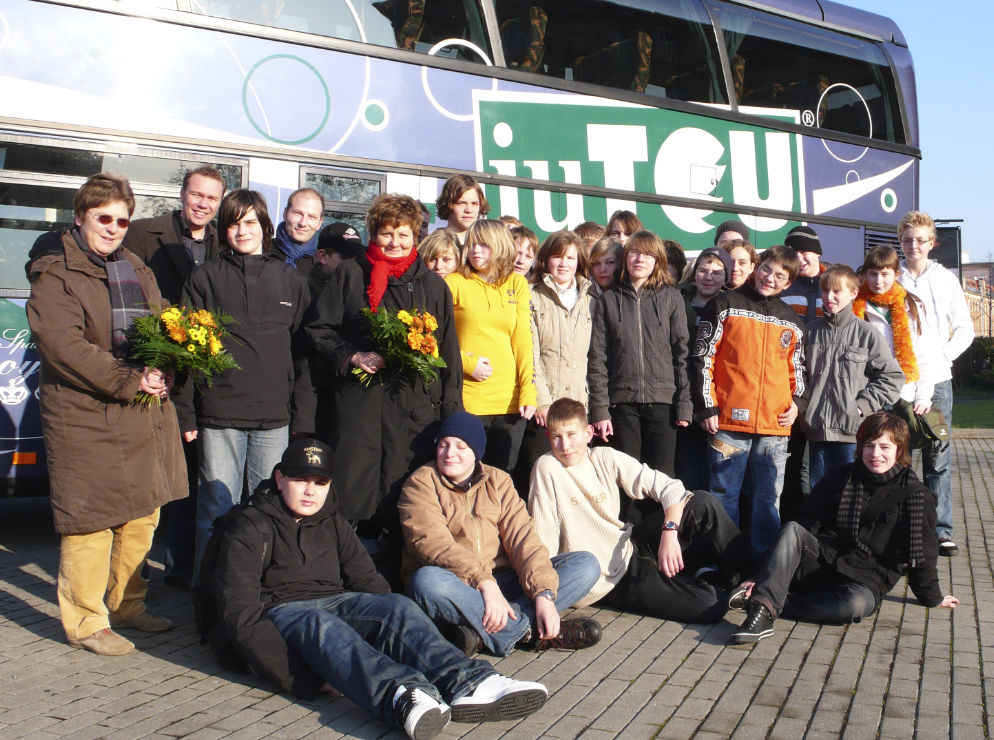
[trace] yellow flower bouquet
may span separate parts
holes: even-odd
[[[131,345],[130,358],[148,367],[189,373],[196,382],[204,381],[209,387],[212,383],[213,376],[231,369],[241,369],[233,357],[224,347],[222,340],[228,333],[224,326],[232,321],[231,316],[202,309],[197,310],[173,306],[158,313],[136,318],[129,334]],[[139,391],[135,401],[148,405],[159,399]]]
[[[388,368],[398,372],[407,369],[415,370],[427,385],[439,378],[438,370],[447,366],[439,355],[438,342],[434,334],[438,327],[437,320],[432,314],[415,309],[411,311],[402,310],[392,313],[381,306],[376,313],[367,308],[361,310],[369,322],[371,334]],[[351,370],[367,388],[375,377],[360,368]]]

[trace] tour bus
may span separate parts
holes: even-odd
[[[542,235],[589,220],[604,224],[615,209],[634,210],[647,228],[681,243],[690,254],[711,245],[715,225],[731,217],[746,222],[759,249],[778,243],[796,224],[809,223],[821,234],[827,260],[858,264],[867,245],[891,242],[898,214],[916,207],[920,158],[913,65],[905,39],[892,20],[825,0],[51,0],[0,0],[0,409],[0,463],[8,495],[45,490],[45,462],[36,397],[39,365],[22,308],[29,292],[23,264],[37,236],[72,223],[71,196],[89,174],[113,170],[129,177],[137,197],[136,219],[176,209],[183,172],[202,164],[218,166],[230,187],[247,186],[262,192],[278,218],[292,189],[312,186],[326,197],[326,220],[346,220],[363,231],[363,212],[379,192],[406,192],[427,204],[435,229],[434,200],[448,175],[469,172],[484,184],[492,216],[515,215]]]

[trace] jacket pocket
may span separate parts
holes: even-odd
[[[846,349],[843,353],[840,374],[845,377],[852,378],[861,378],[865,377],[865,370],[868,359],[868,352],[860,349]]]

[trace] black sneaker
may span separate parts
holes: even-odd
[[[754,601],[749,601],[747,609],[747,616],[741,627],[730,636],[730,641],[735,644],[744,644],[757,642],[774,634],[773,627],[774,619],[766,606]]]
[[[939,555],[946,556],[954,556],[958,554],[959,550],[956,544],[950,538],[940,538],[938,541],[938,548]]]
[[[459,649],[469,658],[476,656],[483,648],[483,642],[478,633],[469,626],[468,625],[452,625],[443,633],[447,640],[449,641]]]
[[[731,593],[728,603],[729,609],[742,611],[746,610],[747,604],[748,604],[747,587],[743,586],[740,586]]]
[[[420,688],[406,688],[402,686],[397,689],[393,704],[396,721],[413,740],[429,740],[439,734],[450,721],[450,706],[436,700]]]
[[[589,647],[598,643],[602,635],[602,628],[596,620],[586,617],[563,620],[560,625],[560,630],[558,636],[548,639],[537,639],[534,644],[534,650],[542,651],[554,648],[575,650]]]

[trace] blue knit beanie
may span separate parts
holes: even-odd
[[[446,437],[455,437],[464,441],[474,453],[478,462],[482,460],[486,447],[486,434],[482,423],[479,418],[465,411],[460,411],[449,416],[443,421],[436,438],[436,442]]]

